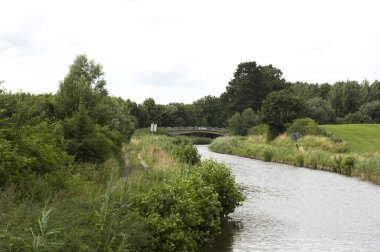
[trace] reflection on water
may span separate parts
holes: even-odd
[[[231,252],[233,251],[233,247],[232,247],[234,235],[237,235],[242,228],[242,223],[237,222],[235,221],[229,220],[225,222],[224,222],[222,226],[222,231],[219,237],[216,238],[214,242],[205,248],[199,251],[200,252]]]
[[[287,251],[380,251],[380,187],[366,182],[332,173],[307,169],[272,163],[267,163],[255,160],[233,156],[213,153],[208,151],[207,146],[198,146],[199,153],[205,158],[211,158],[224,162],[229,166],[236,177],[236,181],[245,188],[246,201],[231,216],[231,221],[224,226],[222,234],[214,243],[211,248],[202,251],[220,252],[241,251],[272,251],[276,250]]]

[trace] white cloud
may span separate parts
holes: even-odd
[[[141,102],[148,97],[153,97],[158,103],[189,102],[207,95],[221,95],[239,63],[245,61],[255,61],[259,64],[272,64],[282,70],[285,78],[291,81],[328,82],[349,79],[362,80],[366,78],[370,80],[379,79],[380,33],[377,27],[377,12],[379,5],[376,0],[348,1],[331,1],[271,0],[267,1],[253,0],[218,1],[214,0],[200,1],[170,0],[156,1],[152,0],[70,1],[15,0],[1,2],[0,29],[0,79],[4,79],[6,88],[15,91],[22,90],[32,92],[55,92],[76,55],[83,53],[103,65],[109,90],[111,94]]]

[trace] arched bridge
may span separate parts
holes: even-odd
[[[219,136],[223,136],[228,134],[229,132],[228,130],[224,128],[206,127],[168,127],[166,129],[169,134],[173,136],[188,134],[197,133],[202,133],[211,134]]]

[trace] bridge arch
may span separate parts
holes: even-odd
[[[229,132],[227,129],[223,128],[203,127],[174,127],[170,128],[166,128],[168,134],[173,135],[171,136],[185,135],[197,133],[201,133],[213,135],[218,136],[224,136],[228,134]]]

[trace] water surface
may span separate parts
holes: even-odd
[[[333,173],[273,163],[268,163],[251,159],[210,152],[206,146],[197,146],[202,158],[209,158],[226,163],[230,167],[238,182],[245,188],[246,201],[231,216],[231,222],[226,225],[220,237],[209,251],[227,252],[234,251],[380,251],[380,186],[356,179]]]

